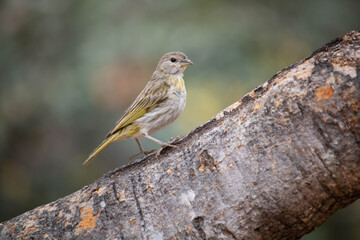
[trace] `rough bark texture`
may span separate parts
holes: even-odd
[[[0,239],[24,238],[43,239],[276,239],[297,239],[325,221],[334,212],[360,197],[360,33],[353,31],[321,48],[308,58],[281,71],[267,82],[253,91],[181,140],[177,141],[178,149],[164,149],[159,158],[152,155],[137,162],[109,173],[93,183],[68,196],[25,213],[0,225]]]

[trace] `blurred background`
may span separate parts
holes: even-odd
[[[201,0],[154,1],[144,0],[102,1],[40,0],[36,1],[2,0],[0,4],[0,222],[71,193],[92,182],[108,171],[127,163],[129,157],[139,150],[133,139],[112,145],[87,167],[81,165],[91,151],[97,146],[148,81],[159,59],[165,52],[178,50],[185,52],[195,64],[186,70],[185,79],[188,93],[187,106],[181,117],[169,127],[154,136],[164,141],[179,135],[184,136],[197,126],[203,123],[284,68],[308,56],[315,50],[331,40],[351,30],[358,30],[360,25],[360,0],[253,1],[225,1]],[[338,212],[314,232],[302,239],[360,239],[360,202],[357,202]],[[159,147],[147,140],[141,140],[146,150]]]

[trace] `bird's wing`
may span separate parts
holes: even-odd
[[[151,84],[151,90],[147,85],[145,88],[139,95],[135,100],[133,104],[127,109],[123,115],[117,122],[113,130],[111,130],[107,136],[108,137],[112,135],[135,121],[143,116],[147,113],[150,112],[167,100],[168,98],[167,94],[170,87],[167,83],[163,82]]]

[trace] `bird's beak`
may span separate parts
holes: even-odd
[[[192,65],[193,63],[190,59],[186,58],[181,62],[181,67]]]

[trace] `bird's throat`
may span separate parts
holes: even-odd
[[[169,82],[179,90],[181,91],[185,91],[185,85],[182,75],[174,75],[169,78]]]

